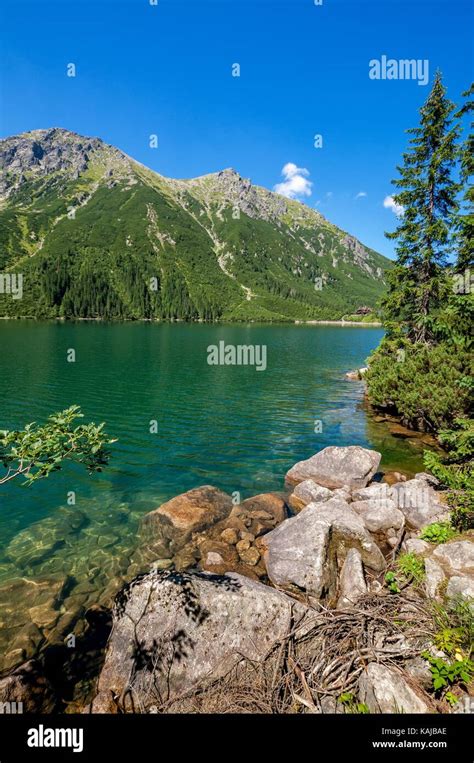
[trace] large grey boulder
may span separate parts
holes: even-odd
[[[402,543],[402,548],[404,552],[413,554],[420,555],[431,552],[432,548],[431,544],[419,538],[409,538]]]
[[[362,561],[360,553],[356,548],[351,548],[348,552],[341,571],[339,581],[339,596],[337,604],[337,609],[342,609],[349,608],[355,605],[358,600],[367,593],[367,585],[365,579]]]
[[[465,573],[474,574],[474,542],[467,540],[453,541],[437,546],[432,555],[448,572],[452,574],[460,572]]]
[[[380,453],[357,446],[339,447],[331,446],[325,448],[308,459],[298,462],[287,472],[286,479],[290,484],[297,484],[308,479],[312,479],[318,484],[331,489],[342,488],[346,486],[352,489],[365,487],[375,474],[379,466],[381,458]]]
[[[438,495],[426,480],[414,479],[394,484],[390,492],[390,498],[394,501],[396,506],[405,516],[406,522],[409,527],[415,529],[420,529],[432,523],[442,521],[449,519],[449,512],[446,506],[440,502]]]
[[[273,647],[293,629],[302,635],[309,626],[312,611],[281,592],[237,574],[225,576],[206,573],[179,573],[167,571],[150,573],[134,581],[120,593],[113,614],[113,626],[107,647],[104,665],[99,678],[98,693],[92,704],[92,712],[117,712],[123,709],[141,711],[159,703],[161,699],[173,699],[207,681],[223,677],[244,660],[262,661]]]
[[[451,577],[448,583],[446,591],[447,598],[452,601],[463,600],[470,602],[472,602],[472,607],[474,610],[474,579],[472,576],[456,575]]]
[[[404,516],[402,512],[397,509],[394,502],[389,498],[377,498],[369,500],[354,501],[350,507],[361,517],[367,529],[371,532],[377,533],[386,531],[392,528],[399,530],[404,524]]]
[[[372,483],[366,487],[358,489],[352,491],[352,501],[363,501],[377,499],[389,499],[391,488],[387,483]]]
[[[209,485],[205,485],[191,490],[177,496],[144,516],[141,523],[141,534],[144,540],[153,542],[156,546],[157,550],[163,557],[171,556],[184,546],[191,537],[192,533],[202,531],[228,516],[232,510],[233,504],[230,496],[214,487]]]
[[[430,706],[428,697],[414,691],[401,674],[397,670],[378,663],[370,663],[359,679],[359,696],[361,701],[366,704],[372,713],[410,713],[419,714],[432,712],[434,708]]]
[[[295,487],[288,500],[290,507],[295,511],[299,511],[311,502],[321,502],[329,500],[333,496],[333,492],[327,488],[317,484],[314,480],[308,479],[300,483]]]
[[[311,600],[333,600],[336,594],[338,572],[342,567],[350,549],[355,548],[359,551],[363,562],[367,566],[380,572],[385,566],[384,557],[366,529],[362,520],[345,501],[332,499],[323,503],[311,503],[296,516],[287,520],[274,530],[266,535],[263,540],[265,550],[264,557],[268,575],[274,585],[292,591],[304,591]]]
[[[416,473],[414,479],[421,480],[426,482],[433,487],[437,487],[440,485],[440,481],[435,477],[433,475],[426,472],[422,472],[420,473]]]

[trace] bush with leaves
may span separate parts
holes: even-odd
[[[474,466],[473,462],[474,452],[474,419],[456,418],[453,423],[453,428],[448,430],[441,430],[438,434],[438,439],[448,454],[444,457],[434,452],[424,451],[424,466],[447,487],[460,490],[474,490]]]
[[[75,425],[77,420],[83,418],[79,406],[75,405],[58,413],[52,414],[44,425],[38,425],[34,422],[27,425],[24,430],[17,431],[0,430],[0,461],[6,472],[0,476],[0,486],[18,477],[25,477],[24,484],[28,485],[62,468],[63,461],[68,460],[83,464],[90,472],[99,471],[107,464],[110,456],[107,446],[116,441],[108,438],[104,431],[104,423],[97,425],[93,423]]]
[[[473,491],[451,491],[448,495],[448,504],[451,509],[451,524],[458,532],[463,532],[474,528],[474,495]]]
[[[469,352],[460,350],[455,352],[448,344],[431,345],[423,344],[412,344],[400,336],[387,336],[369,359],[369,368],[365,375],[370,402],[377,408],[384,409],[400,418],[404,424],[412,428],[433,432],[450,429],[456,419],[464,419],[468,415],[471,398],[470,389],[466,382],[470,376],[471,357]]]
[[[424,451],[424,467],[435,476],[445,487],[450,488],[448,495],[448,503],[451,508],[451,523],[454,528],[462,532],[474,527],[474,419],[459,418],[454,420],[452,429],[440,431],[438,435],[440,442],[446,451],[446,455],[442,457],[437,453],[430,451]]]
[[[444,689],[457,683],[462,684],[467,687],[473,678],[474,672],[474,664],[471,660],[467,659],[448,661],[442,658],[433,656],[427,652],[423,652],[422,655],[429,663],[432,676],[433,688],[436,693],[440,693]]]
[[[449,522],[436,522],[424,527],[420,535],[421,539],[434,544],[440,544],[445,543],[454,537],[455,537],[456,533],[455,529],[451,526]]]

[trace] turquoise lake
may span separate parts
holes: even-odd
[[[90,475],[82,468],[68,462],[62,470],[28,488],[16,481],[0,487],[0,584],[22,576],[35,580],[53,574],[71,575],[76,582],[94,581],[89,599],[106,586],[110,577],[124,576],[136,543],[136,532],[140,516],[175,495],[202,484],[212,484],[229,493],[240,492],[242,499],[261,492],[282,489],[284,476],[290,466],[326,446],[357,444],[383,452],[382,468],[415,472],[422,466],[420,444],[415,440],[401,440],[391,435],[385,423],[376,423],[362,407],[363,383],[346,381],[345,371],[362,366],[383,335],[380,328],[298,325],[262,325],[50,323],[0,322],[1,351],[0,382],[0,428],[21,428],[30,421],[42,422],[51,413],[79,403],[87,421],[106,422],[107,432],[117,439],[109,466],[100,474]],[[212,366],[207,363],[207,346],[220,343],[267,346],[267,370],[258,372],[254,366]],[[55,519],[73,516],[79,511],[87,518],[82,527],[62,538],[55,536]],[[76,506],[66,505],[70,490],[76,494]],[[67,362],[68,350],[75,349],[76,362]],[[158,433],[150,433],[151,421],[158,421]],[[322,423],[322,432],[314,432],[316,420]],[[35,545],[45,549],[38,558]],[[83,597],[75,603],[88,604]]]
[[[363,385],[343,378],[346,371],[361,366],[383,335],[380,328],[268,325],[125,324],[1,322],[0,427],[21,428],[29,421],[43,422],[48,414],[79,403],[87,421],[105,421],[108,433],[117,440],[108,469],[94,476],[70,463],[48,479],[26,488],[15,482],[1,487],[0,542],[3,546],[20,529],[51,515],[65,502],[68,491],[76,491],[76,506],[100,516],[114,506],[127,506],[134,515],[151,509],[176,494],[206,482],[229,492],[240,491],[243,498],[259,492],[282,488],[284,472],[295,462],[328,445],[358,444],[383,451],[382,467],[417,470],[421,465],[419,450],[389,434],[385,424],[375,424],[361,407]],[[207,364],[207,346],[221,342],[237,345],[267,345],[267,368],[263,372],[251,366],[213,366]],[[67,362],[67,350],[75,349],[76,362]],[[150,434],[150,421],[158,422],[158,433]],[[316,419],[322,422],[322,432],[314,433]]]

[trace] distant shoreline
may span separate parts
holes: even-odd
[[[371,322],[336,320],[296,320],[266,321],[262,320],[240,321],[209,321],[199,320],[171,319],[157,319],[143,318],[129,319],[82,318],[80,317],[67,319],[58,317],[54,318],[39,318],[31,316],[0,316],[0,321],[24,321],[47,322],[73,323],[78,322],[112,323],[116,324],[125,323],[142,323],[171,324],[178,323],[220,325],[246,325],[250,324],[271,325],[325,325],[367,327],[382,327],[382,322]]]
[[[382,327],[383,324],[380,322],[368,322],[356,321],[334,320],[325,320],[327,321],[319,320],[312,320],[308,321],[295,321],[294,324],[311,325],[333,325],[346,326],[369,327]]]

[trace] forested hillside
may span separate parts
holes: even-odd
[[[385,278],[390,262],[335,226],[312,208],[251,184],[232,169],[190,180],[171,180],[158,175],[97,138],[85,138],[61,129],[34,131],[0,141],[0,270],[23,275],[23,298],[15,300],[7,288],[0,296],[0,315],[37,317],[262,320],[329,319],[352,313],[363,304],[373,307],[385,288]]]

